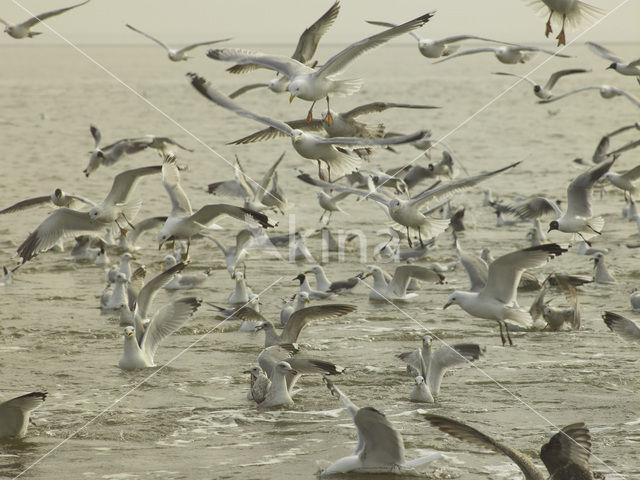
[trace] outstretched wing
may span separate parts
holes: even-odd
[[[85,1],[72,6],[46,12],[35,16],[22,23],[21,26],[26,27],[31,27],[44,20],[54,16],[59,15],[67,11],[86,4],[89,0]]]
[[[288,135],[287,133],[273,127],[268,127],[268,128],[258,131],[237,140],[227,143],[230,144],[246,144],[261,141],[266,141],[271,139]],[[296,120],[284,122],[292,129],[299,129],[306,132],[313,131],[319,131],[323,130],[322,121],[318,119],[314,119],[310,122],[307,122],[305,118],[301,120]]]
[[[363,448],[358,454],[365,468],[386,467],[393,467],[405,464],[404,451],[404,446],[402,438],[398,431],[393,427],[384,414],[372,407],[363,407],[358,410],[353,419],[358,432],[358,437],[363,441]]]
[[[422,105],[387,102],[373,102],[371,103],[356,107],[346,112],[342,113],[342,117],[350,117],[352,118],[371,113],[381,112],[391,108],[418,109],[436,109],[441,107]]]
[[[170,49],[167,45],[158,39],[142,31],[137,29],[129,24],[125,24],[127,28],[128,28],[138,33],[151,40],[162,47],[168,52]]]
[[[210,45],[214,44],[231,40],[231,38],[226,38],[224,39],[217,40],[211,41],[207,41],[191,44],[182,48],[177,51],[178,54],[187,52],[191,50],[200,46]]]
[[[588,218],[592,217],[591,202],[592,190],[593,186],[611,167],[616,158],[614,157],[609,160],[596,165],[576,177],[570,184],[567,189],[568,198],[567,207],[567,215]]]
[[[341,317],[356,310],[357,306],[346,304],[332,304],[328,305],[321,305],[304,308],[293,313],[285,326],[281,335],[281,343],[292,343],[296,341],[300,332],[309,322],[317,320]]]
[[[142,167],[124,171],[116,175],[114,178],[111,189],[108,194],[103,203],[113,205],[126,202],[129,196],[141,178],[141,177],[162,172],[162,165],[155,165],[153,166]]]
[[[338,16],[340,8],[339,1],[336,1],[325,13],[301,34],[296,49],[291,58],[305,64],[309,62],[313,58],[320,40],[333,24]]]
[[[620,63],[624,61],[621,58],[617,56],[610,50],[603,46],[593,42],[587,41],[585,43],[590,50],[597,55],[612,62]]]
[[[553,88],[559,79],[564,76],[574,74],[588,72],[584,69],[566,69],[564,70],[556,71],[550,76],[547,82],[544,87],[544,88],[548,90]]]
[[[190,202],[183,189],[180,183],[180,175],[177,166],[175,156],[169,154],[165,159],[162,166],[162,183],[170,198],[172,206],[171,216],[188,216],[192,215],[192,210]]]

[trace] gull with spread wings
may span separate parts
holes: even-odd
[[[573,74],[589,72],[588,70],[582,69],[566,69],[564,70],[556,71],[551,75],[545,84],[544,87],[536,83],[528,77],[513,73],[503,72],[494,72],[495,75],[511,76],[519,78],[529,83],[533,86],[533,91],[536,96],[541,99],[544,100],[550,99],[553,95],[551,90],[554,87],[558,80],[564,76]]]
[[[496,57],[501,63],[510,64],[524,63],[531,59],[539,52],[558,57],[569,58],[568,55],[558,53],[537,47],[517,45],[507,45],[498,47],[480,47],[466,50],[456,53],[434,63],[440,63],[458,57],[478,53],[489,52],[494,53]]]
[[[89,0],[67,7],[43,13],[36,15],[21,23],[12,25],[0,18],[0,23],[4,23],[5,27],[4,31],[12,37],[16,39],[21,39],[26,37],[33,38],[34,36],[42,34],[42,32],[32,32],[30,29],[39,23],[47,19],[61,14],[67,11],[78,7],[88,3]]]

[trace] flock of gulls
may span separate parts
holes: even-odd
[[[125,340],[118,365],[123,370],[151,368],[161,342],[186,324],[205,302],[223,319],[237,322],[241,331],[264,332],[264,349],[255,357],[247,359],[247,399],[261,409],[290,408],[298,391],[294,388],[301,375],[321,375],[328,391],[342,402],[356,426],[358,442],[354,453],[336,461],[320,474],[411,471],[442,457],[438,452],[410,461],[405,459],[402,436],[383,413],[371,407],[357,407],[336,384],[344,368],[324,358],[314,358],[297,343],[307,324],[354,314],[356,306],[344,301],[363,283],[372,302],[408,301],[445,278],[444,274],[459,265],[468,273],[470,288],[451,292],[443,308],[456,305],[470,315],[497,326],[505,349],[513,344],[513,331],[581,329],[579,287],[585,283],[616,284],[615,276],[606,269],[606,252],[593,247],[590,240],[608,234],[603,218],[593,211],[593,190],[610,185],[624,192],[626,218],[640,223],[635,201],[640,166],[616,173],[613,169],[619,156],[639,145],[638,140],[611,151],[610,140],[622,132],[640,130],[640,123],[625,125],[603,137],[591,161],[580,161],[581,172],[569,182],[566,200],[532,197],[497,203],[487,189],[484,206],[495,210],[499,224],[528,221],[531,246],[493,258],[488,250],[480,256],[465,250],[458,235],[464,229],[463,214],[450,204],[459,192],[475,188],[496,175],[509,175],[521,162],[512,163],[492,171],[454,179],[455,160],[450,149],[424,129],[411,133],[390,132],[381,124],[365,124],[361,117],[391,109],[407,109],[417,115],[436,106],[378,101],[344,111],[334,110],[338,97],[357,94],[363,81],[339,77],[362,55],[408,33],[417,40],[420,54],[439,63],[478,53],[493,53],[502,64],[524,63],[539,53],[565,58],[561,52],[470,35],[455,35],[438,40],[420,38],[419,30],[439,17],[432,11],[400,24],[371,19],[381,32],[356,41],[326,60],[314,60],[320,40],[338,18],[341,5],[336,1],[320,18],[304,30],[291,57],[237,48],[214,48],[205,53],[212,60],[231,63],[230,74],[246,74],[261,68],[275,72],[270,82],[244,84],[227,96],[201,74],[188,73],[188,84],[211,105],[212,114],[222,117],[240,116],[253,121],[262,129],[239,139],[228,139],[240,152],[244,144],[289,137],[295,154],[310,161],[314,174],[300,172],[296,179],[277,177],[284,153],[258,182],[249,177],[237,157],[232,179],[209,184],[206,191],[233,203],[210,203],[194,209],[181,183],[182,153],[192,151],[166,136],[124,138],[105,145],[98,127],[90,125],[94,146],[84,171],[85,176],[107,175],[123,157],[154,148],[163,159],[156,164],[117,172],[104,198],[88,199],[56,189],[53,193],[21,200],[0,210],[0,219],[18,213],[34,227],[16,249],[20,261],[5,270],[1,283],[7,287],[22,265],[61,247],[72,236],[76,240],[70,255],[74,261],[107,265],[108,254],[120,253],[120,261],[107,270],[106,285],[100,296],[100,308],[119,318]],[[324,271],[332,265],[308,265],[298,274],[299,290],[283,302],[279,318],[269,320],[260,311],[260,304],[269,301],[269,291],[257,296],[245,282],[252,269],[246,255],[269,255],[284,245],[295,259],[305,259],[307,231],[278,236],[270,233],[288,209],[285,190],[288,182],[304,182],[310,195],[318,195],[320,232],[329,240],[328,249],[339,248],[328,227],[333,214],[348,211],[348,198],[369,206],[371,214],[390,221],[389,236],[407,243],[408,248],[387,244],[377,253],[403,261],[391,273],[373,264],[345,279],[331,282]],[[506,455],[522,470],[525,479],[602,479],[590,468],[591,437],[585,422],[573,423],[559,430],[539,451],[547,473],[525,454],[454,418],[424,413],[425,420],[453,437]],[[425,335],[417,349],[399,355],[412,379],[411,402],[436,403],[446,371],[479,359],[484,350],[477,344],[445,344],[435,349],[432,335]],[[211,271],[189,272],[190,257],[204,255],[203,241],[216,253],[219,248],[234,287],[225,306],[194,296],[181,297],[157,307],[153,300],[161,289],[183,290],[198,289],[206,296],[206,282],[227,280]],[[609,85],[589,86],[555,95],[566,75],[589,76],[586,69],[560,69],[542,84],[509,71],[495,74],[517,77],[531,84],[540,104],[596,89],[605,100],[621,95],[638,108],[640,101],[630,93]],[[32,392],[0,403],[0,437],[24,437],[31,412],[46,400],[46,392]],[[565,45],[565,26],[605,13],[578,0],[541,0],[533,2],[548,14],[545,35],[551,34],[554,17],[561,22],[557,45]],[[426,165],[415,163],[383,172],[366,168],[376,149],[397,150],[408,144],[428,152],[435,146],[444,150],[442,160]],[[283,93],[310,104],[305,116],[285,121],[248,109],[244,95]],[[570,248],[593,257],[595,272],[593,279],[557,271],[541,282],[529,271],[567,253]],[[137,183],[161,182],[169,201],[157,207],[163,216],[136,219],[142,203],[133,199]],[[17,24],[4,23],[6,33],[17,40],[41,34],[32,30],[39,22],[86,5],[88,1],[44,13]],[[640,79],[640,58],[625,61],[603,45],[587,42],[590,51],[608,61],[615,73]],[[607,327],[628,341],[640,342],[640,326],[623,315],[608,311],[602,313]],[[453,234],[452,250],[458,260],[449,264],[418,265],[435,246],[435,240]],[[187,52],[230,39],[205,41],[174,50],[150,34],[128,24],[127,28],[163,47],[172,62],[188,60]],[[165,268],[155,276],[134,261],[134,252],[153,251]],[[237,227],[232,247],[222,244],[216,219],[230,216]],[[518,304],[518,290],[535,289],[539,294],[529,309]],[[544,299],[552,294],[564,296],[569,307],[560,310]],[[550,243],[546,235],[554,230],[564,233],[564,244]],[[640,295],[636,289],[630,295],[631,310],[640,312]],[[491,44],[485,47],[460,49],[466,40]],[[36,206],[56,207],[43,219]],[[327,103],[319,117],[313,112],[316,102]],[[149,230],[157,243],[145,242],[142,235]]]

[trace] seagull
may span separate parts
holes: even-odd
[[[301,273],[292,280],[297,280],[300,282],[299,289],[299,293],[306,293],[311,300],[325,299],[331,296],[332,294],[331,292],[319,290],[313,290],[310,286],[305,274]]]
[[[613,312],[605,311],[602,317],[608,328],[613,332],[619,335],[626,340],[631,342],[640,343],[640,327],[633,321]]]
[[[289,79],[290,103],[296,97],[313,102],[307,116],[308,121],[312,121],[312,110],[316,101],[326,97],[327,101],[327,109],[330,110],[329,101],[329,94],[346,95],[351,95],[360,89],[361,80],[336,80],[334,77],[343,71],[351,62],[364,53],[381,45],[394,38],[424,25],[434,14],[428,13],[410,21],[359,41],[350,45],[329,59],[319,68],[315,70],[294,59],[284,56],[270,55],[238,49],[223,49],[209,50],[207,56],[215,60],[228,61],[244,64],[258,65],[278,72]],[[332,124],[331,116],[326,120]]]
[[[293,295],[288,301],[284,301],[282,308],[280,312],[280,325],[284,327],[293,313],[297,311],[307,307],[311,301],[307,292],[300,292]]]
[[[239,231],[236,235],[234,246],[227,248],[215,238],[207,236],[210,240],[214,242],[224,255],[226,267],[229,274],[232,275],[240,262],[244,259],[247,254],[247,249],[254,238],[252,234],[247,228]]]
[[[640,312],[640,293],[637,288],[634,288],[631,292],[629,296],[630,301],[632,308],[633,312]]]
[[[125,138],[103,147],[99,147],[102,137],[100,130],[93,125],[90,125],[90,131],[94,139],[94,149],[88,153],[90,156],[88,166],[82,171],[87,177],[101,165],[109,166],[115,163],[124,155],[137,153],[149,147],[149,142],[144,139],[139,139]]]
[[[592,256],[594,263],[594,283],[603,284],[613,284],[617,283],[615,278],[608,270],[605,263],[605,258],[604,253],[598,252]]]
[[[433,337],[425,334],[422,339],[421,348],[397,355],[397,357],[408,364],[407,369],[412,366],[412,372],[416,373],[420,380],[416,379],[416,387],[413,391],[419,395],[411,399],[434,404],[434,398],[439,395],[441,382],[446,371],[455,366],[465,364],[478,359],[482,353],[479,344],[463,344],[451,345],[445,344],[437,349],[432,349]]]
[[[609,171],[603,175],[603,178],[607,180],[616,187],[624,191],[626,198],[627,192],[632,196],[636,195],[638,188],[632,183],[640,178],[640,165],[639,165],[621,174]]]
[[[548,471],[549,475],[540,470],[527,455],[512,447],[496,440],[489,436],[463,423],[443,416],[431,414],[423,414],[424,418],[442,431],[454,437],[508,456],[522,471],[526,480],[546,480],[547,478],[561,480],[593,480],[594,476],[589,465],[589,459],[591,452],[591,439],[589,431],[585,424],[581,422],[565,426],[540,448],[540,457]]]
[[[252,294],[251,289],[247,286],[244,273],[238,270],[233,272],[232,276],[231,276],[235,283],[234,291],[230,295],[228,298],[228,303],[234,305],[245,304],[250,301],[250,298]]]
[[[531,59],[538,52],[542,52],[552,56],[565,58],[569,58],[570,56],[563,54],[540,48],[531,46],[511,45],[496,47],[480,47],[462,51],[449,56],[435,62],[437,64],[458,57],[471,54],[487,52],[492,52],[501,63],[510,64],[524,63]]]
[[[358,443],[353,454],[339,459],[319,474],[322,476],[340,474],[352,472],[375,473],[415,473],[416,469],[442,457],[438,451],[414,460],[406,461],[404,454],[404,444],[400,434],[389,421],[384,414],[372,407],[359,408],[325,376],[324,380],[332,395],[340,399],[351,416],[356,428],[358,439]]]
[[[10,285],[13,281],[12,276],[13,278],[13,274],[20,266],[20,264],[9,270],[6,266],[2,265],[2,277],[0,277],[0,286],[5,286]]]
[[[275,345],[291,343],[295,343],[302,329],[311,321],[341,317],[356,310],[357,306],[346,304],[327,304],[307,307],[292,313],[281,334],[277,334],[273,323],[268,320],[258,312],[250,308],[244,308],[235,313],[235,316],[245,321],[255,321],[260,322],[255,328],[256,331],[263,330],[265,333],[265,348]]]
[[[582,69],[567,69],[554,72],[547,81],[544,86],[537,84],[526,76],[519,75],[519,74],[504,72],[493,72],[497,75],[511,76],[519,78],[529,83],[533,86],[533,92],[539,99],[546,100],[553,96],[552,89],[561,77],[573,74],[589,72],[588,70]]]
[[[386,207],[389,217],[406,228],[409,246],[412,246],[409,229],[413,228],[417,230],[421,246],[425,246],[421,234],[426,233],[427,238],[432,238],[443,232],[449,224],[449,220],[442,220],[427,217],[419,210],[429,202],[436,202],[444,198],[448,198],[457,191],[474,186],[480,182],[492,176],[519,165],[520,161],[494,171],[462,179],[455,180],[449,183],[428,189],[408,200],[395,197],[391,199],[382,191],[375,193],[332,184],[312,179],[309,175],[303,174],[298,176],[299,179],[319,187],[333,189],[339,192],[348,192],[352,194],[370,199]]]
[[[349,279],[333,282],[329,281],[323,269],[320,265],[316,265],[302,273],[307,274],[314,273],[316,280],[316,284],[319,291],[335,293],[338,292],[342,293],[355,287],[358,283],[358,277],[350,277]]]
[[[165,49],[170,60],[174,62],[181,61],[186,61],[189,57],[186,53],[195,48],[201,46],[214,44],[230,40],[232,39],[228,38],[219,40],[201,42],[192,44],[179,49],[171,49],[164,43],[152,36],[135,28],[127,23],[126,27],[142,35],[156,43]]]
[[[348,215],[348,213],[343,210],[338,203],[348,197],[351,193],[347,192],[341,192],[333,196],[323,190],[319,190],[317,193],[318,202],[323,211],[319,219],[319,223],[322,223],[326,214],[327,218],[325,225],[329,225],[333,212],[341,212]]]
[[[21,438],[25,436],[28,426],[31,421],[29,417],[31,412],[37,408],[46,400],[47,392],[32,392],[27,394],[6,400],[0,396],[0,438]]]
[[[565,23],[568,21],[570,25],[578,24],[583,18],[594,19],[605,13],[601,9],[579,0],[542,0],[544,6],[535,0],[529,4],[540,9],[541,12],[545,11],[547,6],[549,12],[549,16],[546,24],[545,37],[548,37],[552,30],[551,21],[554,13],[562,16],[562,27],[560,32],[556,38],[558,41],[557,46],[566,45],[565,30]]]
[[[264,228],[273,227],[266,215],[252,210],[227,204],[209,204],[200,208],[197,212],[193,213],[190,202],[181,186],[179,173],[174,155],[168,155],[162,165],[162,181],[172,203],[172,209],[164,225],[158,234],[159,250],[166,241],[187,240],[187,256],[189,249],[191,237],[199,233],[212,223],[214,219],[222,215],[228,215],[239,220],[250,218],[254,219]]]
[[[0,209],[0,214],[12,213],[24,210],[33,207],[46,204],[52,204],[58,207],[62,207],[74,209],[78,207],[78,203],[82,203],[89,206],[94,207],[96,204],[92,201],[80,196],[69,194],[65,192],[60,188],[56,188],[50,195],[39,196],[23,200],[1,210]]]
[[[391,280],[387,281],[384,276],[382,270],[376,266],[366,266],[368,271],[363,277],[373,276],[374,284],[369,293],[369,300],[406,300],[416,297],[417,293],[407,293],[407,288],[412,277],[421,280],[442,283],[444,276],[427,268],[414,265],[399,265],[396,269]]]
[[[122,370],[131,370],[155,366],[154,357],[160,342],[183,326],[197,310],[201,304],[201,300],[194,297],[189,297],[174,301],[157,311],[146,328],[140,340],[136,339],[136,331],[134,327],[128,326],[124,328],[124,351],[118,365]]]
[[[607,99],[611,99],[619,96],[623,96],[636,106],[640,108],[640,100],[639,100],[630,94],[618,88],[608,85],[600,85],[598,86],[592,86],[584,87],[549,99],[537,101],[540,103],[548,103],[553,102],[574,94],[591,90],[598,90],[602,98]]]
[[[319,137],[291,127],[284,122],[256,114],[242,108],[216,89],[202,77],[195,74],[189,73],[193,87],[209,100],[239,115],[273,127],[290,137],[294,148],[302,157],[317,161],[319,170],[321,161],[327,165],[329,180],[332,174],[338,178],[357,169],[361,160],[352,156],[342,146],[356,147],[361,146],[383,146],[407,143],[423,136],[425,132],[419,132],[409,135],[385,139],[381,138],[366,139],[362,138],[347,137],[327,138]]]
[[[132,252],[140,249],[141,248],[135,244],[142,234],[150,230],[162,227],[162,225],[166,222],[167,218],[166,216],[156,216],[147,218],[135,223],[130,231],[125,235],[121,235],[118,240],[118,249]]]
[[[0,18],[0,23],[4,23],[5,27],[4,31],[12,37],[16,39],[21,39],[26,37],[33,38],[34,36],[42,34],[42,32],[32,32],[30,29],[40,22],[45,20],[51,17],[59,15],[67,11],[86,4],[89,0],[67,7],[39,14],[19,24],[12,25]]]
[[[640,58],[635,59],[627,63],[622,58],[618,57],[610,50],[596,43],[587,41],[586,45],[592,52],[601,57],[612,62],[607,69],[613,69],[617,72],[624,75],[640,77]]]
[[[537,267],[546,263],[549,259],[568,251],[557,244],[545,244],[540,246],[527,248],[504,255],[491,263],[486,284],[482,290],[475,292],[454,291],[449,297],[443,308],[444,309],[455,303],[472,316],[498,321],[502,343],[506,344],[503,327],[506,331],[509,344],[513,345],[505,320],[512,320],[519,324],[528,325],[531,319],[530,314],[517,308],[516,298],[519,281],[525,269]]]
[[[300,35],[297,46],[291,58],[296,61],[305,64],[309,63],[315,54],[320,40],[334,23],[339,13],[340,9],[339,1],[336,1],[326,12]],[[283,75],[277,77],[266,83],[255,83],[244,86],[229,95],[232,99],[249,91],[258,88],[266,87],[275,93],[283,93],[288,90],[289,82],[289,78]],[[227,70],[233,73],[244,73],[258,67],[248,64],[239,64],[231,67]]]
[[[47,217],[27,238],[17,249],[23,263],[27,262],[39,253],[47,250],[53,246],[63,237],[68,235],[101,231],[112,223],[118,224],[119,218],[129,222],[128,218],[133,218],[140,207],[140,203],[126,203],[130,195],[140,179],[144,176],[162,172],[162,165],[137,168],[124,171],[114,177],[111,189],[105,199],[87,212],[80,212],[66,208],[59,208]]]
[[[465,40],[478,40],[504,44],[509,43],[473,35],[464,34],[451,36],[436,40],[418,37],[414,32],[408,32],[418,43],[418,48],[421,54],[428,58],[437,58],[450,55],[456,52],[461,46],[451,44]],[[379,21],[365,21],[370,24],[386,27],[396,27],[397,25],[392,23]]]
[[[140,140],[147,142],[147,148],[158,150],[163,158],[170,153],[174,153],[172,147],[177,147],[181,149],[189,152],[193,152],[194,150],[183,146],[176,141],[168,137],[164,136],[158,136],[149,134],[144,136],[139,139]]]
[[[562,275],[550,275],[543,283],[542,287],[536,298],[532,304],[529,311],[534,321],[542,317],[546,323],[543,330],[555,331],[560,330],[565,323],[573,330],[579,330],[581,325],[581,318],[579,302],[575,288]],[[547,292],[547,286],[548,280],[553,276],[556,280],[558,286],[571,306],[565,309],[561,309],[555,308],[549,305],[550,301],[544,302],[544,298]]]

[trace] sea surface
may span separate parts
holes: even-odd
[[[11,284],[0,288],[0,392],[7,397],[44,389],[48,394],[24,440],[0,443],[0,477],[93,479],[308,478],[355,449],[356,437],[351,418],[316,375],[302,378],[294,409],[260,411],[246,397],[249,379],[243,371],[254,364],[263,344],[263,335],[239,332],[235,320],[222,323],[205,303],[191,321],[159,347],[155,363],[166,368],[127,372],[118,369],[123,340],[116,316],[100,314],[99,299],[105,284],[105,266],[69,261],[70,238],[65,252],[46,252],[18,269]],[[593,210],[606,219],[604,233],[593,245],[610,250],[605,259],[619,281],[614,285],[587,285],[577,289],[583,316],[580,331],[515,333],[513,347],[502,347],[495,322],[472,318],[457,306],[441,309],[452,290],[469,288],[463,268],[447,273],[444,285],[425,285],[417,298],[395,304],[370,302],[365,285],[334,300],[358,305],[355,314],[310,324],[298,339],[307,355],[332,361],[348,369],[333,381],[359,406],[371,406],[384,412],[403,436],[408,460],[438,450],[446,456],[415,475],[422,478],[519,479],[522,473],[507,458],[455,440],[429,425],[419,414],[424,411],[454,417],[508,443],[535,458],[556,427],[584,420],[590,429],[593,443],[592,467],[613,479],[640,478],[640,348],[609,332],[600,316],[607,309],[640,321],[630,308],[628,293],[640,284],[640,255],[638,226],[621,218],[623,194],[611,186],[594,195]],[[275,214],[276,232],[320,227],[315,190],[295,179],[298,168],[315,175],[315,164],[298,156],[287,139],[234,147],[226,143],[263,127],[209,103],[190,86],[185,74],[196,71],[226,93],[250,82],[270,80],[269,71],[234,77],[200,51],[188,62],[172,64],[156,46],[44,46],[24,43],[0,46],[0,172],[0,207],[59,188],[100,202],[118,171],[162,162],[154,151],[139,153],[85,177],[82,172],[93,144],[89,124],[100,127],[104,143],[151,133],[172,137],[195,152],[177,151],[184,187],[194,207],[221,200],[203,191],[208,183],[233,178],[234,155],[238,155],[250,177],[257,179],[285,151],[279,178],[289,200],[287,215]],[[541,83],[555,70],[576,67],[592,69],[590,73],[563,78],[555,88],[558,93],[585,86],[609,83],[640,97],[635,79],[618,75],[582,45],[568,47],[569,60],[540,55],[525,65],[502,65],[489,54],[470,56],[435,65],[420,55],[413,44],[387,45],[359,58],[343,77],[365,79],[361,92],[348,98],[332,98],[331,108],[343,111],[374,100],[439,105],[439,110],[392,110],[360,119],[401,132],[429,129],[452,148],[458,178],[523,161],[517,168],[455,196],[453,204],[465,207],[466,231],[459,236],[462,247],[475,253],[488,246],[496,257],[527,245],[528,223],[498,228],[492,210],[482,206],[483,188],[491,188],[494,198],[508,203],[518,196],[544,195],[565,201],[568,182],[581,172],[573,158],[590,158],[602,134],[639,120],[639,110],[624,98],[604,100],[593,90],[550,105],[538,105],[529,85],[512,78],[491,75],[497,71],[528,73]],[[479,361],[446,375],[436,404],[410,403],[412,381],[395,355],[416,348],[427,332],[448,343],[479,343],[485,351]],[[352,229],[363,233],[367,243],[346,252],[342,261],[333,252],[323,264],[330,280],[347,278],[373,263],[373,248],[387,240],[375,232],[390,226],[385,214],[371,202],[347,199],[329,224],[335,236]],[[246,262],[246,276],[253,291],[261,294],[263,314],[277,323],[281,300],[298,289],[293,278],[315,262],[290,262],[285,248],[280,259],[253,250]],[[209,240],[192,242],[189,274],[215,269],[208,281],[197,290],[159,293],[154,309],[180,297],[194,295],[214,304],[224,304],[233,287],[220,252]],[[0,263],[16,265],[15,249],[52,209],[43,207],[0,217]],[[250,110],[284,120],[305,117],[309,103],[255,90],[236,100]],[[170,213],[170,202],[158,176],[144,177],[132,197],[144,202],[137,219]],[[440,150],[433,149],[431,161],[411,146],[374,153],[365,168],[385,169],[413,162],[424,165],[440,160]],[[541,280],[552,271],[592,276],[593,262],[573,249],[533,273]],[[146,265],[150,276],[160,271],[163,252],[158,251],[155,231],[141,236],[135,262]],[[450,232],[444,232],[423,264],[456,260]],[[225,218],[216,238],[230,246],[240,225]],[[616,171],[638,165],[638,150],[619,158]],[[307,244],[319,263],[322,259],[321,237],[312,237]],[[637,45],[614,45],[623,58],[637,58]],[[615,147],[639,137],[637,130],[611,139]],[[320,61],[340,50],[337,45],[322,45]],[[536,293],[521,293],[517,301],[527,309]],[[566,244],[570,236],[552,231],[549,239]],[[552,292],[553,306],[565,305],[562,295]],[[269,51],[287,54],[291,48],[275,45]],[[319,117],[325,102],[318,102],[313,113]],[[118,261],[118,252],[109,251],[113,263]],[[379,264],[393,271],[393,262]]]

